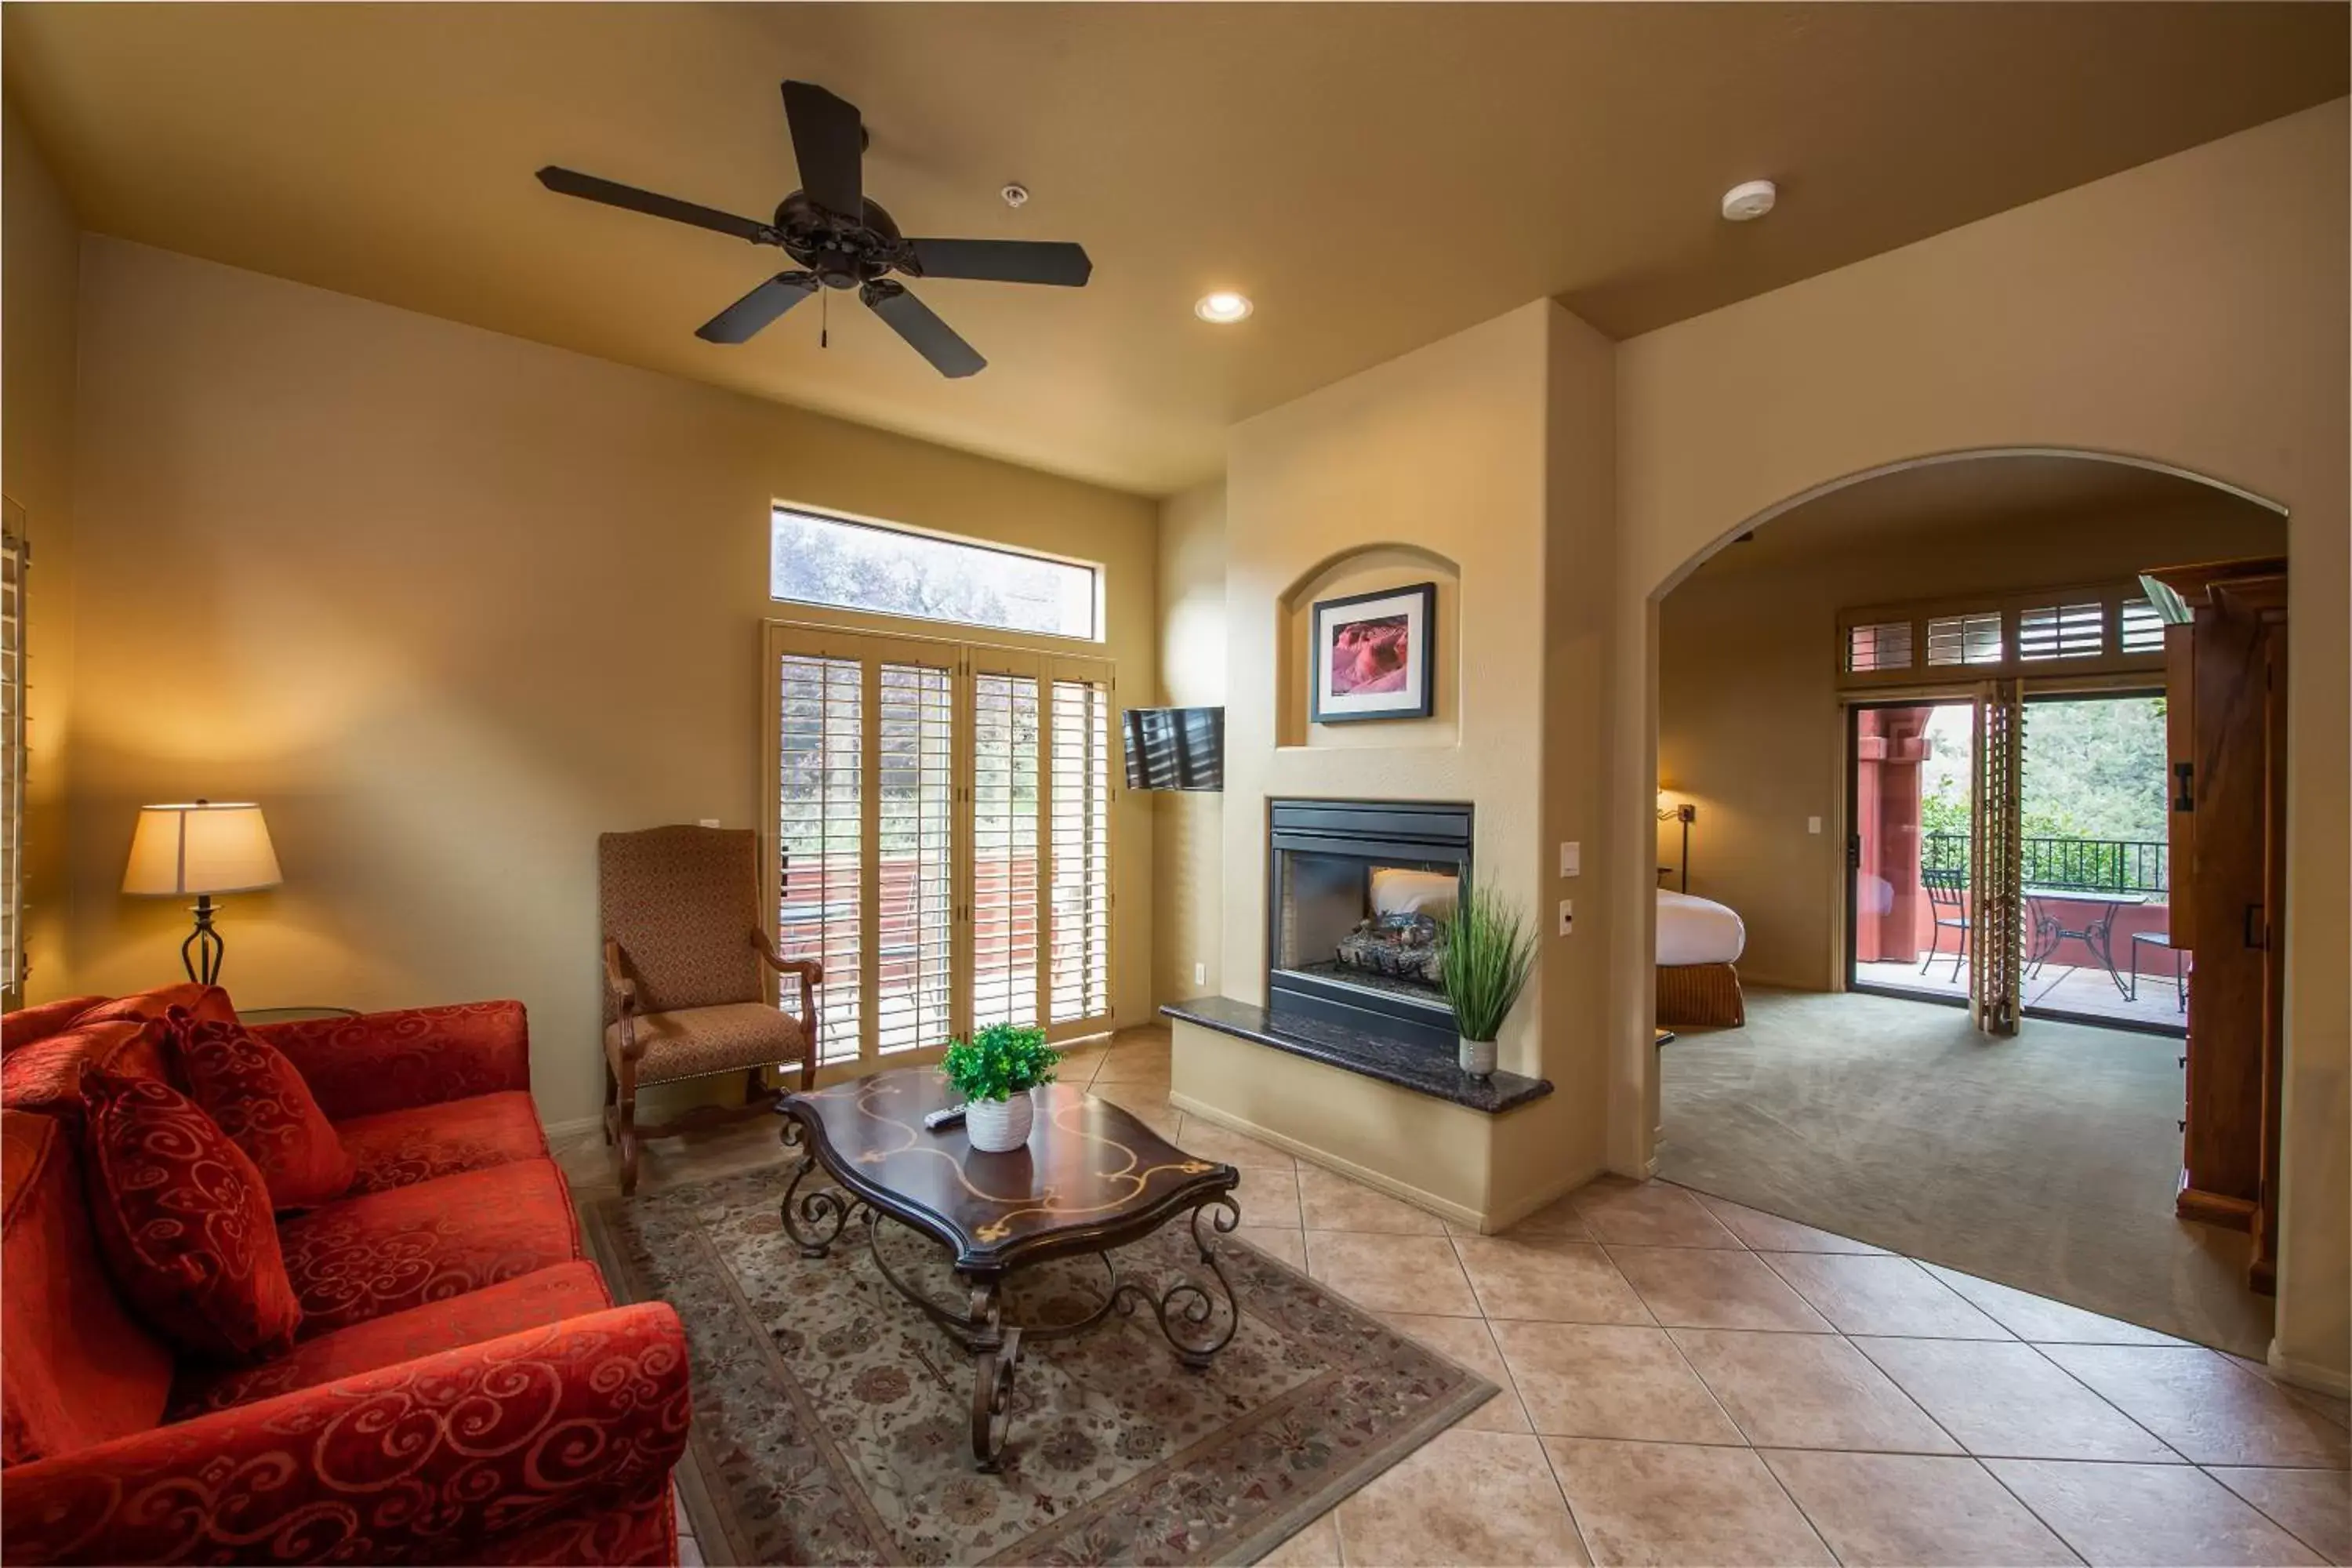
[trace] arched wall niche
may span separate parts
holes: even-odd
[[[1421,545],[1382,542],[1353,548],[1324,559],[1303,574],[1278,597],[1276,643],[1280,659],[1276,710],[1276,744],[1285,748],[1348,748],[1453,747],[1460,743],[1460,568],[1452,559]],[[1432,717],[1320,725],[1310,721],[1314,651],[1314,605],[1327,600],[1407,587],[1424,583],[1435,584]]]

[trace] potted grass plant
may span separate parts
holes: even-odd
[[[982,1026],[969,1038],[951,1041],[941,1063],[943,1072],[966,1104],[966,1132],[971,1148],[980,1152],[1006,1152],[1024,1145],[1034,1126],[1035,1087],[1054,1080],[1058,1059],[1040,1028],[1001,1023]]]
[[[1439,977],[1457,1021],[1459,1067],[1473,1078],[1486,1079],[1496,1069],[1498,1033],[1526,985],[1536,954],[1536,939],[1520,910],[1492,892],[1475,887],[1448,926]]]

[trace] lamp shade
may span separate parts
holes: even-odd
[[[150,805],[141,808],[121,889],[126,894],[148,896],[207,895],[257,890],[278,885],[282,879],[261,808],[251,803],[199,802]]]

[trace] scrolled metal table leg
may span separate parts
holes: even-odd
[[[797,1121],[787,1120],[780,1138],[786,1149],[803,1150],[781,1205],[782,1225],[804,1258],[822,1258],[862,1205],[836,1190],[826,1188],[811,1192],[794,1200],[802,1184],[818,1166],[814,1153],[806,1150],[806,1131]]]
[[[1241,1222],[1238,1207],[1230,1195],[1220,1195],[1192,1209],[1191,1220],[1192,1237],[1201,1262],[1207,1267],[1223,1298],[1224,1316],[1220,1330],[1216,1299],[1204,1286],[1189,1279],[1180,1280],[1154,1299],[1134,1283],[1118,1285],[1115,1299],[1122,1312],[1130,1312],[1139,1302],[1150,1308],[1163,1334],[1176,1351],[1181,1363],[1189,1371],[1205,1372],[1214,1356],[1233,1340],[1240,1323],[1237,1300],[1213,1239],[1233,1232]],[[1203,1216],[1208,1217],[1212,1235],[1203,1235]]]
[[[984,1283],[973,1287],[970,1319],[977,1331],[971,1433],[972,1451],[978,1470],[997,1473],[1009,1433],[1013,1388],[1020,1352],[1022,1330],[1003,1325],[995,1285]]]

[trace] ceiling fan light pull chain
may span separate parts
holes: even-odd
[[[821,350],[829,349],[829,305],[830,290],[821,289],[821,312],[820,346]]]

